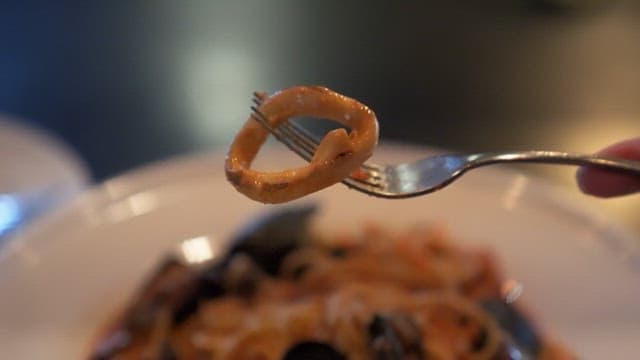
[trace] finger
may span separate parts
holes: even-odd
[[[631,175],[592,166],[586,166],[580,168],[577,173],[577,179],[580,189],[585,193],[600,197],[611,197],[631,194],[640,191],[640,176],[636,175]],[[615,144],[599,152],[599,155],[613,156],[633,160],[640,160],[640,138],[635,138]]]

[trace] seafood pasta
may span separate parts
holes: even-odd
[[[571,354],[541,334],[516,306],[503,301],[503,280],[495,260],[488,250],[457,247],[442,230],[417,228],[395,233],[376,226],[366,226],[356,235],[314,235],[306,227],[312,208],[289,208],[251,227],[235,239],[227,255],[217,262],[198,268],[173,260],[167,261],[145,285],[93,352],[93,359],[447,359],[574,359]]]

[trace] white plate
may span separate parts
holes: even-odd
[[[107,182],[82,196],[72,205],[39,222],[0,253],[0,359],[75,359],[84,355],[97,329],[127,298],[157,261],[180,240],[201,236],[212,236],[222,241],[253,215],[273,208],[249,200],[237,193],[226,183],[222,170],[223,154],[217,153],[179,159],[151,166]],[[319,201],[323,208],[317,227],[348,229],[361,222],[374,220],[398,227],[427,221],[446,224],[454,237],[465,243],[492,246],[501,257],[508,276],[524,284],[524,299],[541,324],[579,352],[584,359],[635,359],[640,330],[640,286],[638,266],[631,255],[633,239],[621,229],[582,205],[580,199],[570,199],[539,181],[497,167],[475,171],[443,191],[417,199],[389,201],[368,197],[337,185],[303,201]],[[411,159],[426,154],[423,150],[387,146],[377,153],[378,160]],[[292,158],[279,150],[269,150],[260,162],[265,167],[290,164]]]
[[[88,168],[76,153],[54,135],[42,129],[29,126],[24,122],[0,114],[0,247],[5,236],[18,230],[38,216],[64,203],[85,189],[90,179]]]

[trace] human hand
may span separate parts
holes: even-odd
[[[640,176],[627,175],[595,167],[587,166],[580,168],[577,172],[576,176],[579,187],[585,193],[599,197],[611,197],[631,194],[640,192]],[[601,155],[613,156],[627,159],[640,161],[640,137],[616,143],[597,153]]]

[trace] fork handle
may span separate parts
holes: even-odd
[[[498,163],[511,162],[542,163],[573,165],[581,166],[590,165],[640,176],[640,161],[595,155],[587,154],[581,154],[553,151],[537,151],[524,151],[493,153],[483,153],[468,155],[467,158],[471,167],[475,167]]]

